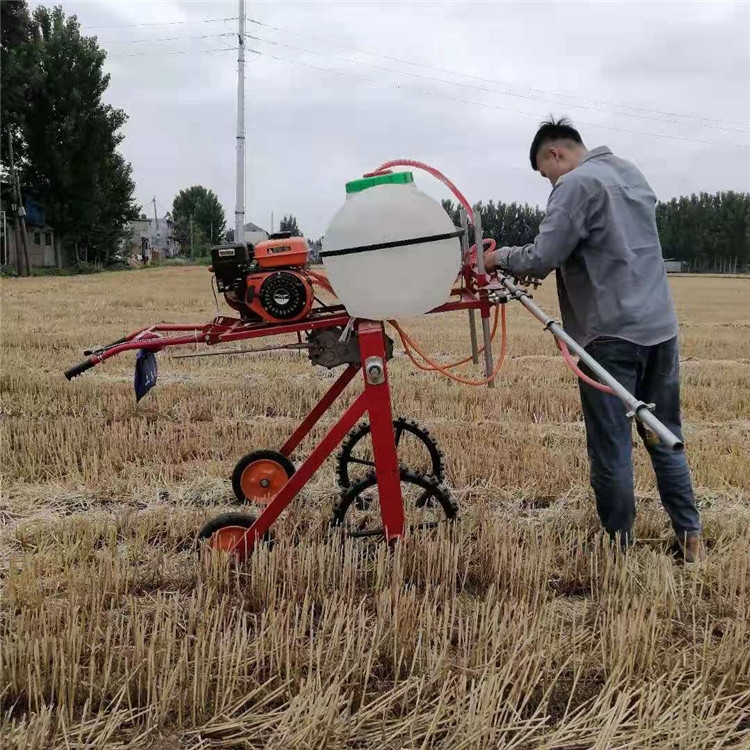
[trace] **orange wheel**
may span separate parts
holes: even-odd
[[[235,467],[232,478],[233,489],[238,500],[265,504],[271,501],[295,471],[295,467],[286,456],[275,451],[255,451],[243,457]]]
[[[209,539],[209,546],[215,550],[219,550],[244,557],[247,552],[245,538],[246,528],[239,526],[227,526],[215,532]]]
[[[256,519],[253,515],[241,513],[226,513],[213,518],[204,525],[199,532],[197,540],[200,548],[201,542],[205,542],[210,549],[223,551],[236,557],[244,559],[249,552],[245,535],[248,529],[252,526]],[[271,539],[269,532],[264,537],[264,541],[269,543]]]

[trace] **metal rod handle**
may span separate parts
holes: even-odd
[[[556,322],[532,301],[527,292],[512,282],[507,275],[501,275],[500,280],[512,298],[517,300],[558,339],[563,342],[588,366],[601,382],[610,387],[615,395],[621,400],[630,415],[636,418],[655,434],[668,446],[676,450],[684,448],[683,441],[664,425],[652,412],[649,405],[636,398],[623,386],[582,347]]]
[[[491,345],[491,335],[489,319],[489,310],[485,305],[482,309],[482,327],[485,365],[485,376],[489,378],[492,374],[494,370],[494,363]],[[477,254],[477,268],[480,275],[484,276],[485,272],[482,225],[480,211],[475,211],[473,216],[474,220],[474,235]],[[488,388],[495,388],[494,380],[488,381]],[[486,295],[486,291],[482,290],[479,294]],[[486,302],[486,296],[482,297]]]
[[[471,307],[468,311],[472,361],[474,365],[479,365],[479,358],[477,334],[475,310]],[[460,225],[463,230],[461,237],[462,265],[466,263],[469,255],[468,236],[468,216],[465,208],[462,205],[459,209]]]

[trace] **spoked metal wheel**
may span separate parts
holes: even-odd
[[[430,476],[401,470],[401,489],[405,515],[405,526],[412,532],[434,528],[451,521],[457,517],[458,509],[447,488]],[[334,510],[333,526],[344,528],[345,533],[353,538],[385,536],[382,521],[380,495],[375,474],[371,472],[367,477],[353,484],[342,493],[341,500]]]
[[[411,420],[399,416],[393,423],[395,442],[401,467],[411,472],[434,477],[439,484],[444,481],[444,456],[437,443],[426,428]],[[366,478],[375,468],[370,424],[365,422],[354,429],[346,438],[337,457],[337,475],[339,485],[345,489]]]

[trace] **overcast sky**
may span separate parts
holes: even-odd
[[[248,25],[246,77],[247,171],[246,218],[270,230],[271,214],[295,213],[306,236],[317,239],[344,198],[344,183],[392,158],[422,159],[447,173],[472,202],[490,199],[546,205],[550,185],[529,167],[528,148],[538,122],[550,113],[571,117],[589,148],[604,144],[642,168],[661,200],[696,191],[750,190],[750,2],[451,3],[246,2]],[[225,207],[228,228],[234,225],[237,52],[217,50],[236,46],[237,20],[215,21],[238,16],[238,2],[154,2],[69,0],[61,3],[108,52],[106,67],[112,78],[106,100],[129,114],[122,150],[133,166],[137,200],[143,204],[155,195],[161,216],[181,188],[200,183],[216,191]],[[448,195],[431,177],[417,175],[418,185],[439,198]]]

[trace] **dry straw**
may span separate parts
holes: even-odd
[[[712,555],[704,568],[688,572],[665,553],[669,534],[643,451],[636,451],[640,545],[625,559],[601,547],[587,486],[584,441],[575,385],[541,330],[518,309],[509,310],[509,360],[495,392],[465,388],[413,370],[401,355],[392,362],[397,411],[428,425],[448,456],[448,477],[463,509],[459,524],[406,540],[393,554],[374,542],[350,542],[322,530],[335,500],[333,466],[327,465],[279,523],[274,550],[262,549],[239,571],[216,558],[198,559],[191,546],[200,523],[227,508],[232,495],[226,479],[235,460],[250,448],[277,446],[330,383],[331,374],[310,368],[301,354],[271,354],[254,358],[161,361],[161,384],[136,408],[132,394],[131,359],[110,362],[71,384],[60,373],[83,349],[155,320],[202,319],[212,315],[205,270],[165,268],[77,278],[3,282],[2,448],[0,654],[0,746],[11,748],[451,748],[744,748],[750,746],[750,461],[750,296],[747,281],[678,279],[673,287],[681,316],[686,433]],[[466,346],[465,317],[449,315],[409,324],[426,348],[445,359],[459,358]],[[554,289],[544,286],[541,303],[553,308]]]

